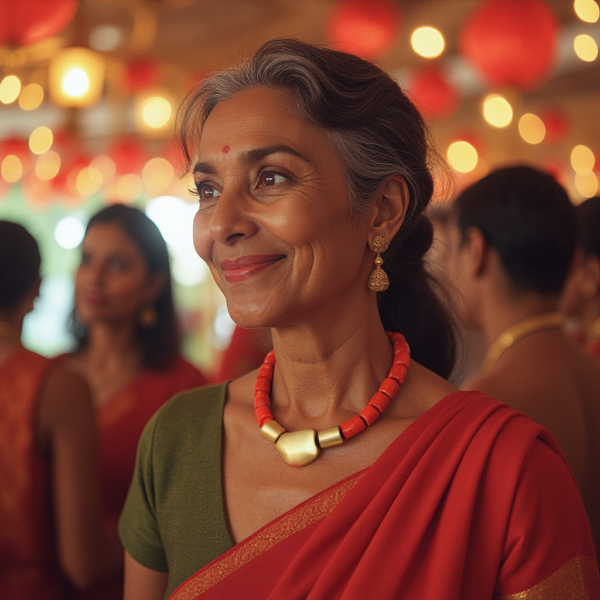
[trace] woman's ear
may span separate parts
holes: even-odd
[[[408,187],[404,178],[398,175],[392,175],[386,181],[381,188],[377,199],[375,203],[375,211],[372,217],[369,231],[370,239],[380,234],[390,240],[394,237],[400,228],[405,218],[409,203],[409,196]]]
[[[462,244],[468,258],[468,269],[469,275],[473,278],[478,278],[485,274],[487,270],[489,259],[489,255],[490,247],[482,231],[476,227],[469,227],[465,233],[463,244]]]

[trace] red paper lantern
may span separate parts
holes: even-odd
[[[566,139],[570,131],[570,121],[567,115],[562,110],[555,108],[545,110],[539,115],[544,124],[546,131],[545,140],[550,143],[561,143]]]
[[[326,25],[326,33],[330,44],[336,49],[369,59],[384,55],[390,50],[394,43],[400,28],[401,18],[399,7],[396,3],[390,0],[339,0],[334,6],[328,18]]]
[[[461,54],[482,73],[491,84],[497,86],[512,86],[525,90],[537,87],[549,76],[556,63],[558,36],[560,26],[556,15],[543,0],[486,0],[468,16],[460,33],[459,44]]]
[[[448,117],[454,113],[459,103],[459,97],[455,89],[448,81],[441,70],[435,66],[424,68],[415,73],[411,84],[409,87],[409,91],[414,98],[416,105],[425,117],[429,116],[443,118]]]
[[[159,68],[157,62],[151,59],[142,59],[128,63],[125,77],[125,86],[130,93],[135,94],[144,91],[153,87],[157,84],[159,76]]]
[[[0,0],[0,45],[10,44],[17,46],[30,45],[57,34],[65,28],[73,18],[80,0]]]
[[[120,175],[132,173],[136,174],[141,172],[144,166],[149,159],[148,155],[137,140],[130,138],[126,138],[115,145],[109,153],[109,155],[115,163],[116,167],[116,173]]]

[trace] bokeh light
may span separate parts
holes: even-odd
[[[104,184],[110,183],[114,178],[116,173],[116,166],[115,162],[112,158],[104,154],[102,154],[97,156],[91,161],[90,165],[99,171],[102,177],[102,180]]]
[[[571,151],[571,163],[572,167],[577,174],[584,175],[592,172],[595,164],[595,157],[591,149],[584,145],[578,145]]]
[[[53,141],[53,133],[48,127],[40,126],[33,131],[29,139],[29,146],[31,151],[35,154],[41,155],[48,151],[52,147]]]
[[[575,37],[573,44],[575,52],[580,59],[586,62],[592,62],[598,57],[598,46],[595,40],[590,36],[586,34],[582,34]]]
[[[160,157],[156,157],[149,160],[144,167],[142,173],[142,179],[145,186],[152,192],[160,192],[167,188],[172,183],[174,176],[174,168],[168,160]]]
[[[155,96],[147,99],[142,105],[142,116],[143,120],[149,127],[157,129],[166,126],[171,118],[172,108],[168,100],[160,96]]]
[[[578,192],[585,198],[590,198],[596,196],[598,192],[598,176],[592,171],[582,174],[577,173],[575,176],[575,186]]]
[[[90,46],[95,50],[102,52],[106,52],[114,50],[120,45],[123,40],[123,32],[117,27],[109,25],[104,25],[96,28],[91,32],[89,40],[90,42]]]
[[[114,189],[114,193],[117,199],[123,202],[132,202],[138,198],[143,193],[143,183],[141,177],[135,174],[130,173],[122,176],[117,181]]]
[[[102,186],[103,180],[101,172],[96,168],[91,165],[80,170],[76,177],[75,186],[78,193],[84,196],[91,196],[98,192]]]
[[[445,45],[444,38],[440,31],[432,27],[420,27],[415,30],[411,37],[411,44],[414,51],[421,56],[428,58],[432,58],[440,56],[444,49]]]
[[[41,180],[48,181],[53,179],[60,172],[61,160],[59,154],[52,150],[45,153],[38,157],[35,166],[35,175]]]
[[[477,151],[473,145],[466,141],[461,140],[452,143],[449,147],[447,153],[448,160],[453,169],[462,173],[468,173],[476,168],[478,161],[478,155]]]
[[[43,101],[44,97],[44,92],[42,87],[34,82],[24,87],[21,92],[19,98],[19,105],[23,110],[30,111],[37,109]]]
[[[85,226],[81,219],[78,216],[72,215],[62,218],[57,224],[54,231],[54,236],[55,240],[60,247],[68,250],[76,248],[83,240],[85,232]]]
[[[530,144],[540,144],[544,139],[546,131],[545,126],[541,118],[531,113],[526,113],[520,119],[518,125],[519,132],[523,140]]]
[[[511,105],[504,97],[498,94],[490,94],[484,98],[483,105],[483,112],[485,120],[491,125],[495,127],[502,128],[507,126],[512,122],[513,112]]]
[[[0,83],[0,102],[7,104],[14,102],[18,97],[21,90],[21,83],[18,77],[14,75],[5,76]]]
[[[577,16],[583,21],[589,23],[595,23],[598,21],[600,14],[600,9],[597,3],[593,0],[574,0],[574,10]]]
[[[0,168],[0,172],[4,180],[10,183],[15,183],[21,179],[23,172],[23,167],[20,159],[16,155],[8,154],[3,160]]]
[[[82,68],[76,67],[67,71],[62,81],[62,86],[63,90],[68,96],[75,97],[79,97],[85,95],[88,91],[90,87],[90,80],[86,72]]]

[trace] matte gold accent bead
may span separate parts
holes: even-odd
[[[319,447],[317,446],[316,439],[317,434],[315,430],[311,429],[305,429],[292,432],[286,432],[281,435],[276,443],[276,447],[283,459],[288,465],[295,466],[303,466],[315,460],[319,454]]]
[[[275,420],[271,419],[262,426],[260,430],[261,436],[275,444],[282,434],[285,433],[285,429],[277,422]]]
[[[335,426],[318,432],[318,444],[321,449],[327,448],[343,444],[344,440],[342,436],[341,431],[339,426]]]
[[[374,264],[377,266],[382,266],[383,264],[383,259],[379,256],[377,256],[374,261]]]
[[[372,243],[372,247],[375,252],[379,253],[384,252],[388,249],[389,245],[389,241],[386,237],[381,235],[378,235],[373,238]]]

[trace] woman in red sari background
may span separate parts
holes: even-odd
[[[567,315],[575,319],[577,328],[576,333],[577,337],[590,353],[600,359],[600,196],[587,199],[576,207],[579,227],[579,237],[578,241],[580,250],[577,254],[563,293],[561,308]]]
[[[90,381],[96,405],[99,429],[103,516],[105,523],[115,525],[123,507],[133,472],[137,445],[144,426],[157,409],[174,394],[206,383],[202,373],[179,354],[179,336],[172,296],[168,251],[164,240],[155,224],[137,208],[116,204],[102,210],[90,219],[82,246],[81,263],[76,273],[74,329],[78,342],[78,349],[64,360],[77,369]],[[122,597],[122,577],[75,597],[89,599],[110,600]]]
[[[600,598],[600,581],[589,527],[574,479],[549,434],[524,416],[478,392],[460,392],[446,380],[454,368],[455,348],[453,325],[423,266],[423,257],[432,243],[432,226],[423,213],[433,194],[432,167],[438,164],[421,116],[396,83],[376,66],[354,56],[292,40],[267,42],[249,62],[211,77],[192,90],[180,113],[180,129],[200,201],[194,224],[194,244],[226,298],[231,318],[242,327],[271,329],[273,346],[260,369],[231,382],[178,395],[153,417],[141,439],[133,482],[119,526],[126,553],[125,600],[172,598],[328,599],[333,598],[482,599],[495,597]]]
[[[96,434],[93,409],[89,388],[82,378],[67,371],[61,365],[24,348],[21,342],[22,320],[33,307],[33,302],[39,291],[40,254],[35,240],[21,225],[0,220],[0,597],[4,600],[59,600],[64,598],[68,581],[78,587],[86,587],[103,578],[119,571],[122,552],[115,528],[105,534],[101,528]]]

